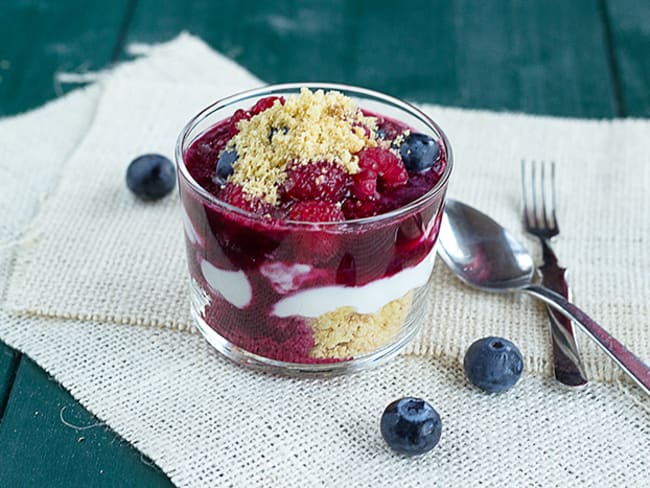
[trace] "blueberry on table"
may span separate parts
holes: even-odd
[[[176,184],[176,175],[175,168],[172,162],[164,156],[157,154],[145,154],[134,159],[130,164],[127,170],[126,177],[126,182],[129,189],[138,197],[143,200],[148,201],[158,200],[171,192]]]
[[[405,397],[391,403],[385,410],[381,418],[380,426],[382,435],[391,448],[400,453],[408,455],[415,455],[424,453],[434,448],[439,442],[442,431],[442,425],[440,417],[436,410],[423,399],[411,397]]]
[[[233,149],[234,150],[225,151],[221,154],[217,162],[216,169],[216,177],[218,181],[224,183],[227,179],[233,172],[233,163],[238,159],[238,155],[237,151]]]
[[[523,368],[523,360],[519,349],[511,342],[505,339],[497,337],[486,337],[473,343],[466,352],[464,359],[464,370],[468,379],[472,384],[485,391],[493,393],[503,392],[512,388],[520,378]]]
[[[419,133],[411,133],[406,136],[400,146],[399,151],[405,166],[408,171],[413,172],[421,172],[432,168],[435,163],[438,159],[440,155],[440,150],[436,141],[431,137],[427,135]]]

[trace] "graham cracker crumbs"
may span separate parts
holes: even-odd
[[[318,358],[344,358],[355,357],[375,350],[392,342],[400,331],[411,307],[413,293],[409,292],[403,297],[390,302],[373,314],[361,314],[354,312],[351,307],[343,307],[320,316],[311,323],[314,333],[315,345],[310,352],[310,356]]]
[[[242,186],[244,192],[273,204],[278,203],[278,189],[286,177],[286,171],[289,164],[306,164],[319,161],[329,161],[341,165],[347,173],[354,174],[359,171],[357,154],[362,148],[376,146],[376,118],[364,116],[352,99],[337,91],[311,91],[303,87],[299,95],[288,97],[283,105],[278,99],[271,107],[247,120],[241,120],[237,126],[239,132],[229,141],[226,150],[236,149],[238,158],[233,165],[233,172],[228,181]]]
[[[410,134],[410,130],[406,130],[397,136],[391,144],[395,147],[399,147],[407,136]]]

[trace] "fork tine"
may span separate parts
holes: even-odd
[[[556,215],[557,203],[555,162],[542,160],[528,160],[521,158],[521,196],[523,215],[522,219],[527,231],[541,238],[550,239],[560,233]]]
[[[532,219],[531,226],[538,227],[539,225],[539,211],[538,206],[536,186],[537,186],[536,179],[536,161],[532,159],[531,164],[531,172],[530,170],[531,178],[531,190],[532,208],[531,213]]]
[[[541,203],[542,207],[542,213],[543,221],[546,228],[550,227],[547,211],[547,201],[546,197],[547,181],[545,175],[545,171],[546,165],[544,161],[541,161],[540,164],[541,177],[540,178],[540,183],[542,199]]]
[[[556,201],[556,194],[555,171],[555,161],[551,161],[551,180],[552,202],[552,221],[553,219],[552,226],[556,232],[559,232],[559,227],[557,222],[556,213],[557,204]]]
[[[529,169],[530,165],[525,159],[521,159],[521,198],[523,205],[523,216],[524,224],[527,228],[534,227],[536,218],[535,215],[535,192],[534,187],[530,183],[531,177]],[[531,196],[531,190],[532,192],[532,199]]]
[[[524,225],[529,228],[530,225],[527,198],[526,172],[526,161],[522,157],[520,166],[521,172],[521,198],[523,209],[523,215]]]

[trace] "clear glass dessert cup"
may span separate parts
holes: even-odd
[[[359,371],[382,363],[397,354],[417,333],[424,319],[424,302],[432,287],[431,278],[436,244],[452,162],[451,147],[442,130],[422,111],[398,99],[373,91],[345,85],[314,83],[298,83],[270,86],[233,95],[211,104],[190,120],[179,136],[175,151],[191,284],[191,311],[198,328],[212,346],[238,364],[285,375],[331,375]],[[441,178],[426,194],[395,210],[376,216],[338,222],[317,223],[272,219],[253,214],[224,202],[199,185],[188,170],[184,158],[190,145],[216,124],[231,116],[238,109],[247,109],[264,97],[297,95],[303,86],[311,89],[336,90],[353,99],[361,109],[397,120],[436,140],[447,163]]]

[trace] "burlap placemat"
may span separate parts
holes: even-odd
[[[526,375],[515,391],[503,396],[485,396],[465,386],[456,359],[474,338],[493,332],[516,340],[526,355],[528,371],[548,371],[548,340],[543,309],[524,297],[489,296],[463,288],[438,263],[427,328],[407,351],[421,357],[404,356],[387,367],[366,374],[324,382],[286,380],[240,370],[216,356],[199,336],[178,332],[191,329],[187,308],[181,227],[175,197],[156,205],[139,204],[124,190],[124,169],[133,156],[155,150],[169,154],[179,128],[192,113],[213,99],[260,82],[189,36],[183,37],[153,50],[149,57],[118,69],[99,84],[26,116],[0,122],[14,133],[0,132],[7,161],[25,160],[26,172],[11,166],[18,181],[42,181],[24,205],[1,200],[16,216],[0,253],[0,271],[14,271],[0,317],[0,337],[32,355],[93,411],[152,458],[181,486],[212,486],[233,483],[294,486],[337,482],[355,485],[435,484],[600,484],[607,482],[636,487],[647,478],[648,415],[636,402],[637,390],[593,383],[585,392],[566,392],[547,379]],[[650,232],[647,216],[648,157],[643,148],[648,132],[648,121],[580,121],[426,107],[448,132],[456,151],[457,169],[449,194],[477,205],[518,233],[518,162],[521,157],[555,159],[559,165],[563,239],[556,248],[570,268],[577,301],[647,360],[650,356],[646,329],[649,258],[641,252]],[[446,422],[442,443],[432,455],[416,459],[397,458],[381,443],[376,424],[385,404],[408,393],[427,397],[436,405]],[[604,356],[581,341],[592,376],[610,380],[617,375]],[[55,123],[61,143],[21,145],[37,126]],[[74,102],[79,114],[74,123],[64,121]],[[46,175],[37,171],[47,163],[52,171]],[[115,326],[115,322],[158,327]]]
[[[154,205],[141,203],[127,191],[123,180],[127,164],[137,155],[151,151],[172,155],[174,141],[186,121],[202,107],[220,97],[260,84],[253,76],[240,72],[238,77],[197,57],[204,76],[194,77],[186,57],[184,76],[177,80],[145,80],[119,75],[107,82],[89,131],[67,162],[59,186],[32,223],[33,240],[19,247],[6,307],[18,314],[167,327],[188,331],[193,328],[188,309],[188,283],[179,206],[176,195]],[[490,213],[521,236],[519,208],[519,162],[522,158],[555,160],[558,165],[559,216],[563,233],[556,249],[563,262],[568,264],[577,302],[639,355],[650,359],[650,329],[645,323],[649,314],[650,254],[644,252],[644,243],[650,240],[650,201],[644,191],[650,184],[650,155],[644,150],[650,125],[647,121],[584,121],[481,112],[426,106],[426,110],[446,129],[455,150],[456,168],[448,193]],[[474,339],[491,334],[509,337],[521,346],[528,370],[549,372],[550,342],[543,307],[527,298],[515,296],[489,296],[476,292],[457,282],[439,261],[429,299],[425,328],[407,352],[423,355],[459,358]],[[609,381],[619,372],[589,343],[584,342],[585,360],[590,376]]]

